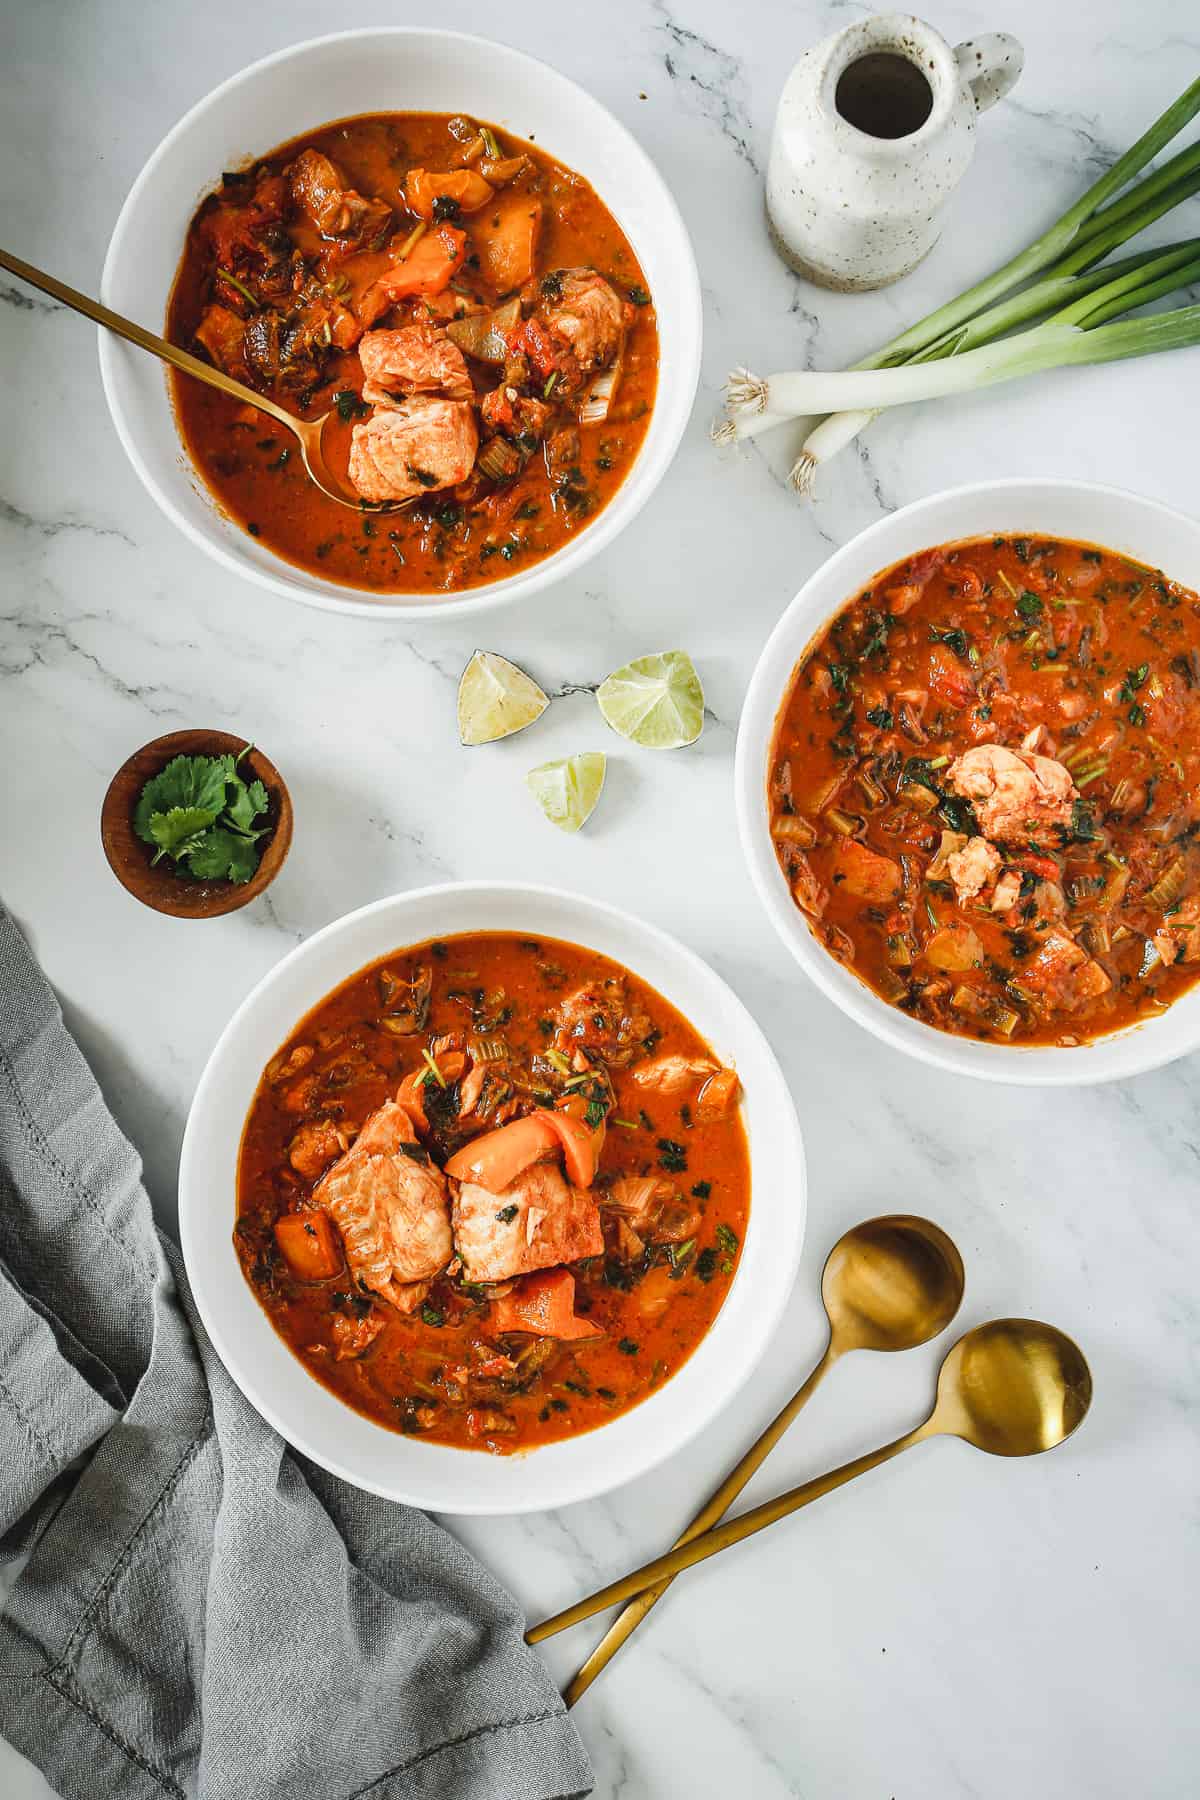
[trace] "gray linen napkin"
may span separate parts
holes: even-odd
[[[522,1643],[523,1618],[506,1592],[448,1535],[419,1512],[370,1497],[326,1474],[286,1447],[235,1388],[197,1322],[178,1250],[154,1228],[137,1157],[116,1127],[21,934],[0,904],[0,1548],[31,1550],[0,1624],[0,1729],[66,1798],[198,1796],[203,1800],[392,1800],[549,1800],[591,1791],[589,1762],[544,1666]]]

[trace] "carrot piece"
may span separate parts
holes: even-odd
[[[459,1180],[474,1181],[492,1193],[500,1194],[528,1167],[545,1156],[558,1140],[558,1134],[548,1123],[548,1114],[537,1112],[515,1120],[474,1140],[456,1152],[445,1165],[445,1173]]]
[[[432,220],[435,215],[434,201],[439,198],[447,198],[457,203],[459,209],[466,214],[485,206],[493,197],[494,189],[484,177],[471,168],[442,172],[414,168],[407,172],[404,182],[405,197],[410,210],[423,219]]]
[[[405,1112],[416,1130],[422,1133],[428,1132],[429,1124],[424,1105],[424,1082],[428,1071],[423,1066],[404,1077],[397,1088],[395,1096],[396,1102]]]
[[[492,1301],[492,1324],[501,1332],[529,1332],[537,1335],[565,1339],[580,1339],[604,1335],[599,1327],[574,1315],[575,1280],[568,1270],[561,1267],[538,1272],[526,1277],[509,1293]]]
[[[381,282],[393,301],[415,294],[438,294],[445,288],[463,260],[466,234],[450,225],[442,225],[422,238],[413,248],[404,261],[381,277]]]
[[[322,1211],[284,1214],[275,1224],[274,1231],[279,1248],[293,1273],[304,1281],[320,1281],[335,1275],[342,1266],[343,1258],[339,1237],[329,1216]]]
[[[604,1124],[594,1129],[588,1126],[583,1119],[561,1109],[539,1114],[561,1142],[566,1176],[573,1186],[586,1189],[591,1186],[595,1178],[604,1141]]]

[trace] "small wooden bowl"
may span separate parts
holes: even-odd
[[[196,729],[173,732],[148,743],[131,756],[112,779],[102,807],[101,834],[105,855],[116,877],[131,895],[152,909],[174,917],[193,919],[219,917],[249,904],[271,884],[287,857],[292,837],[293,815],[290,795],[278,771],[261,751],[253,747],[243,761],[252,776],[262,781],[268,792],[268,836],[260,841],[260,861],[252,880],[240,885],[225,879],[204,882],[177,871],[174,862],[166,857],[154,865],[152,848],[136,835],[133,824],[135,807],[143,787],[176,756],[241,754],[246,740],[221,731]]]

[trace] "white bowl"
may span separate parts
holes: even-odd
[[[228,1371],[268,1422],[309,1458],[366,1490],[435,1510],[456,1513],[504,1514],[549,1508],[595,1496],[640,1475],[679,1449],[727,1403],[756,1366],[788,1298],[800,1255],[806,1211],[805,1167],[800,1130],[787,1086],[764,1036],[737,998],[704,963],[677,941],[622,911],[546,888],[470,883],[418,890],[374,903],[337,920],[294,950],[252,990],[221,1036],[200,1081],[188,1120],[181,1157],[179,1206],[182,1249],[200,1316]],[[591,1432],[508,1458],[455,1449],[390,1432],[349,1408],[314,1379],[276,1333],[243,1276],[233,1246],[237,1160],[245,1118],[264,1066],[303,1015],[357,970],[398,947],[472,930],[499,930],[564,939],[597,950],[631,969],[676,1006],[741,1078],[753,1170],[750,1217],[736,1274],[712,1328],[676,1375],[640,1405]]]
[[[740,724],[736,760],[736,802],[743,849],[755,885],[779,934],[804,971],[844,1012],[891,1047],[939,1068],[988,1080],[1033,1085],[1084,1085],[1130,1076],[1172,1060],[1200,1046],[1200,989],[1188,991],[1161,1015],[1077,1048],[982,1043],[945,1033],[888,1005],[824,949],[793,902],[772,845],[766,799],[771,742],[793,669],[829,620],[879,573],[923,548],[979,536],[1023,534],[1087,541],[1134,556],[1193,589],[1200,589],[1200,523],[1152,500],[1092,483],[1047,479],[1014,479],[974,484],[942,492],[904,508],[866,530],[829,558],[796,595],[768,640],[752,677]]]
[[[156,149],[130,190],[114,230],[100,284],[107,306],[160,333],[188,225],[200,200],[219,183],[222,172],[322,124],[355,114],[402,110],[463,112],[487,119],[535,142],[589,180],[631,240],[654,298],[661,347],[657,399],[646,438],[628,475],[609,503],[565,547],[539,563],[456,596],[368,595],[289,565],[223,515],[183,448],[170,403],[165,368],[154,358],[100,330],[100,360],[104,388],[119,437],[142,481],[170,519],[228,569],[290,598],[348,614],[465,614],[532,592],[577,570],[615,537],[640,510],[667,470],[691,412],[701,362],[701,296],[693,250],[677,206],[651,161],[623,126],[582,89],[545,64],[500,44],[449,31],[401,27],[351,31],[303,43],[267,57],[222,84],[186,114]]]

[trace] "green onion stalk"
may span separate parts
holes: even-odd
[[[1098,181],[1036,241],[998,270],[840,374],[796,373],[761,381],[745,370],[736,371],[727,383],[727,418],[712,433],[717,443],[746,438],[805,415],[829,413],[808,435],[790,478],[799,491],[808,491],[817,467],[850,442],[883,407],[970,389],[1064,363],[1108,361],[1196,343],[1194,308],[1125,323],[1118,332],[1104,329],[1110,320],[1197,280],[1195,241],[1138,254],[1101,268],[1103,258],[1200,189],[1200,144],[1177,154],[1119,198],[1120,193],[1200,110],[1200,83],[1198,79]],[[1043,322],[1002,343],[996,341],[1036,320]],[[903,382],[883,381],[883,373],[907,375]],[[935,372],[931,364],[958,365]]]

